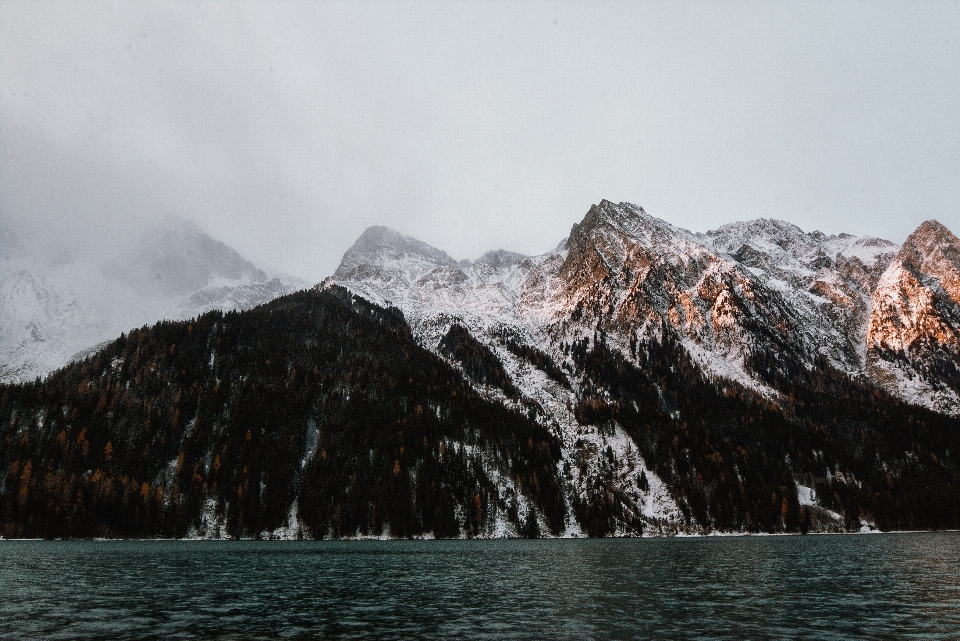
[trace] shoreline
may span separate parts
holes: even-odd
[[[371,542],[385,542],[408,541],[424,542],[429,541],[444,542],[454,541],[458,542],[521,541],[577,541],[632,540],[699,539],[798,537],[819,536],[862,536],[920,534],[960,534],[960,529],[948,529],[946,530],[904,530],[882,531],[878,530],[847,532],[810,532],[806,534],[781,532],[782,533],[763,533],[713,532],[706,534],[694,534],[680,533],[668,535],[591,537],[561,536],[530,539],[519,537],[488,537],[454,538],[415,537],[405,538],[381,537],[348,537],[333,539],[279,539],[245,537],[241,538],[152,538],[106,538],[102,537],[82,538],[0,538],[0,542],[92,542],[96,543],[123,542],[215,542],[232,543],[249,542],[272,543],[308,543]]]

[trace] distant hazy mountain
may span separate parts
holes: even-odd
[[[213,309],[247,309],[294,290],[300,283],[290,278],[270,277],[223,243],[212,238],[190,222],[168,216],[129,242],[116,255],[75,257],[68,254],[54,261],[34,255],[8,229],[0,242],[0,381],[28,381],[64,365],[70,358],[135,327],[165,319],[188,318]]]
[[[159,295],[181,298],[208,286],[214,281],[233,282],[261,282],[267,279],[266,274],[225,244],[212,238],[188,221],[172,217],[165,217],[161,222],[149,229],[132,244],[129,251],[115,263],[115,279],[127,281],[138,289],[148,289]]]

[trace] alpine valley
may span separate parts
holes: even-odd
[[[807,232],[776,219],[736,222],[700,235],[677,228],[628,203],[594,205],[554,251],[532,257],[498,250],[468,262],[384,227],[370,227],[348,250],[335,274],[307,291],[267,277],[226,247],[183,226],[176,236],[217,255],[224,284],[213,283],[210,268],[182,271],[166,294],[168,301],[193,301],[154,317],[189,317],[132,330],[48,374],[55,359],[3,356],[2,369],[46,377],[0,385],[0,534],[6,537],[242,537],[281,538],[589,536],[960,528],[960,240],[936,221],[925,222],[900,246],[877,238]],[[30,305],[63,306],[45,331],[53,344],[84,320],[83,309],[62,298],[16,294],[38,284],[23,270],[3,276],[3,330]],[[159,277],[166,268],[160,259],[147,267],[121,269],[126,279]],[[21,322],[24,346],[41,332]]]

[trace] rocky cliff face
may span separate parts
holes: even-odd
[[[866,334],[869,372],[888,389],[914,402],[942,411],[956,413],[960,407],[960,294],[960,240],[937,221],[927,221],[909,236],[879,281],[872,299],[872,310]]]
[[[563,251],[542,262],[524,285],[521,295],[522,314],[532,322],[552,328],[552,333],[570,338],[600,330],[629,344],[669,330],[684,339],[705,367],[759,383],[763,378],[750,376],[774,365],[774,355],[787,362],[802,362],[815,342],[805,318],[792,307],[787,295],[708,243],[645,213],[641,207],[604,201],[592,208],[580,224],[575,225]]]
[[[852,373],[862,370],[865,363],[864,335],[872,307],[871,298],[877,283],[898,248],[892,242],[872,237],[858,237],[847,234],[827,236],[819,232],[807,233],[786,222],[774,220],[756,220],[725,225],[704,235],[705,239],[745,267],[754,275],[784,293],[817,338],[817,352],[832,357],[830,362]]]
[[[960,331],[960,262],[956,236],[934,220],[923,224],[900,248],[884,239],[803,231],[784,221],[762,220],[732,223],[700,235],[676,228],[631,204],[603,201],[592,208],[557,249],[535,258],[495,251],[474,262],[457,262],[445,253],[384,228],[372,228],[352,247],[331,279],[372,300],[401,308],[426,346],[435,347],[453,322],[461,322],[491,345],[506,331],[558,358],[563,345],[601,332],[624,349],[670,332],[680,339],[704,370],[776,396],[777,381],[799,368],[825,363],[857,379],[870,380],[902,399],[948,413],[960,413],[960,375],[956,366]]]

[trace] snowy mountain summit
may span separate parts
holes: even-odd
[[[889,389],[895,390],[908,400],[937,410],[956,414],[960,405],[960,372],[956,369],[960,358],[960,239],[938,222],[931,220],[923,223],[904,243],[879,280],[873,299],[873,308],[866,334],[869,373]]]
[[[672,359],[687,363],[716,390],[739,389],[781,409],[792,402],[795,386],[832,379],[857,388],[873,386],[906,401],[953,415],[960,413],[959,380],[953,359],[960,334],[960,276],[956,238],[937,223],[925,223],[902,248],[880,238],[806,232],[784,221],[760,220],[733,223],[700,235],[679,229],[628,203],[601,202],[593,206],[556,250],[532,258],[499,250],[472,262],[458,262],[444,252],[385,228],[369,228],[346,254],[339,269],[318,288],[339,285],[380,304],[402,310],[421,344],[469,374],[471,363],[459,362],[449,345],[465,333],[497,359],[521,398],[511,396],[508,385],[475,379],[482,394],[520,408],[530,407],[562,442],[570,469],[570,496],[584,496],[599,475],[611,474],[625,514],[642,514],[648,522],[674,523],[683,509],[668,491],[644,491],[632,470],[641,469],[658,489],[676,485],[676,479],[661,479],[636,441],[615,419],[600,431],[587,410],[610,405],[609,393],[583,374],[582,354],[601,351],[640,368],[664,345],[673,345]],[[661,391],[661,404],[675,421],[683,418]],[[583,449],[611,452],[607,459],[580,456]]]
[[[849,376],[868,379],[906,400],[951,413],[960,412],[960,403],[949,384],[930,384],[921,392],[905,373],[921,366],[909,359],[893,370],[891,337],[917,344],[955,345],[959,324],[956,300],[960,300],[956,237],[936,222],[924,223],[902,248],[880,238],[805,232],[791,223],[765,219],[732,223],[703,234],[693,234],[647,214],[640,206],[604,201],[592,207],[556,250],[533,258],[503,251],[491,252],[475,262],[458,262],[444,252],[382,227],[368,229],[345,255],[340,267],[325,284],[338,283],[371,300],[402,309],[427,347],[434,348],[452,323],[463,323],[481,340],[494,346],[505,331],[557,356],[561,344],[602,331],[623,348],[670,331],[706,370],[774,395],[777,379],[793,368],[824,362]],[[936,311],[924,316],[927,326],[904,318],[904,305],[926,304]],[[901,330],[881,336],[881,326],[920,333],[901,339]]]

